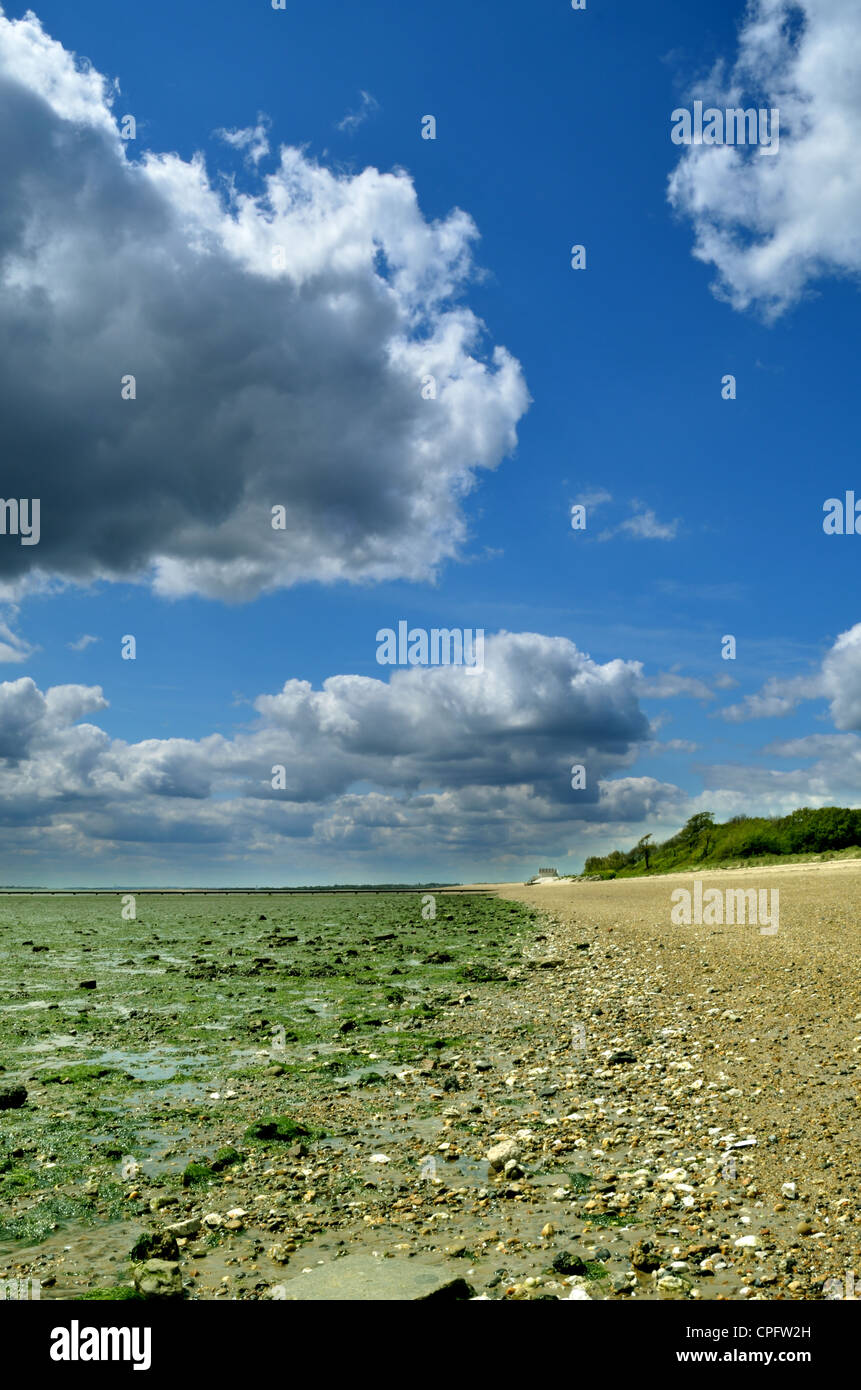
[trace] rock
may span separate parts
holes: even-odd
[[[666,1294],[677,1296],[686,1294],[690,1287],[686,1281],[675,1275],[665,1275],[657,1280],[657,1288]]]
[[[204,1160],[189,1163],[183,1171],[181,1179],[183,1188],[187,1188],[197,1184],[209,1181],[212,1176],[212,1171],[208,1162]]]
[[[632,1292],[637,1286],[637,1278],[635,1273],[632,1271],[626,1274],[617,1275],[612,1278],[611,1283],[611,1287],[614,1293],[624,1294]]]
[[[609,1065],[618,1065],[635,1063],[637,1059],[633,1053],[626,1051],[618,1051],[611,1054],[607,1060]]]
[[[561,1251],[554,1259],[551,1266],[554,1272],[564,1275],[581,1275],[585,1273],[586,1266],[582,1258],[567,1251]]]
[[[463,1278],[441,1267],[419,1264],[413,1260],[381,1259],[363,1255],[353,1255],[337,1259],[326,1265],[314,1268],[311,1273],[294,1278],[279,1286],[283,1292],[277,1296],[286,1301],[427,1301],[431,1299],[468,1300],[473,1297],[473,1291]]]
[[[218,1150],[210,1164],[212,1172],[217,1173],[233,1165],[243,1162],[243,1155],[231,1146],[225,1146]]]
[[[800,1235],[811,1235],[814,1229],[813,1224],[808,1221],[804,1221],[799,1224],[797,1228],[797,1233]]]
[[[252,1124],[246,1129],[245,1134],[246,1139],[271,1140],[291,1143],[300,1138],[309,1136],[309,1130],[290,1116],[266,1117]]]
[[[781,1187],[781,1192],[784,1197],[790,1200],[796,1200],[798,1194],[796,1182],[784,1182]]]
[[[184,1220],[171,1224],[166,1228],[167,1232],[175,1237],[187,1239],[192,1238],[199,1233],[201,1224],[200,1220],[196,1218],[189,1218]]]
[[[97,980],[87,980],[79,982],[79,988],[84,989],[93,990],[97,988]]]
[[[647,1240],[643,1240],[636,1243],[632,1248],[629,1256],[633,1267],[637,1270],[648,1273],[658,1269],[661,1262],[660,1257],[652,1242]]]
[[[18,1109],[27,1102],[28,1092],[23,1085],[18,1084],[0,1087],[0,1110]]]
[[[152,1260],[174,1262],[180,1258],[175,1234],[169,1231],[159,1233],[151,1232],[145,1232],[137,1239],[130,1253],[130,1258],[134,1261],[140,1262]]]
[[[591,1301],[585,1281],[581,1280],[577,1280],[573,1285],[566,1301]]]
[[[520,1155],[519,1145],[513,1139],[507,1139],[492,1147],[486,1154],[487,1161],[493,1171],[502,1171],[508,1162],[517,1160]]]
[[[152,1258],[135,1270],[133,1275],[135,1287],[139,1294],[146,1298],[158,1299],[165,1298],[181,1298],[183,1294],[180,1266],[177,1262]]]
[[[485,1060],[476,1060],[474,1063],[475,1070],[479,1072],[486,1072],[492,1069],[492,1063]]]

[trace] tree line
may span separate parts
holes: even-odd
[[[677,834],[660,843],[652,843],[653,836],[645,835],[628,851],[615,850],[606,856],[593,856],[585,860],[584,873],[607,875],[666,872],[683,867],[768,856],[777,856],[834,851],[861,845],[861,810],[836,807],[800,808],[783,817],[756,817],[738,816],[716,825],[713,813],[701,812],[691,817]]]

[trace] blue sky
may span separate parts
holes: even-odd
[[[824,20],[814,0],[790,42],[778,0],[756,0],[759,20],[776,26],[766,62],[745,25],[744,7],[588,3],[389,5],[150,4],[138,12],[88,0],[73,9],[47,1],[36,8],[45,34],[118,85],[112,117],[135,114],[138,138],[116,154],[89,86],[85,117],[49,78],[64,67],[61,52],[14,25],[25,9],[6,5],[0,74],[25,116],[16,142],[6,134],[0,157],[19,179],[23,226],[41,198],[58,231],[38,245],[16,226],[0,240],[7,306],[2,351],[26,344],[27,380],[55,383],[24,403],[9,390],[13,449],[3,496],[41,496],[44,540],[29,550],[2,536],[8,732],[0,780],[7,829],[0,870],[7,883],[267,883],[524,877],[545,861],[576,870],[586,854],[673,832],[694,811],[781,813],[801,804],[855,804],[861,635],[855,633],[856,538],[823,534],[823,501],[859,487],[855,433],[859,178],[847,160],[860,110],[826,65],[861,47],[861,20],[841,0]],[[489,367],[444,428],[406,425],[402,397],[387,399],[392,333],[381,306],[399,246],[410,277],[438,273],[441,238],[416,251],[416,228],[445,224],[457,208],[472,218],[471,266],[411,321],[417,345],[460,305],[484,326],[460,357]],[[205,265],[188,228],[238,216],[229,194],[260,197],[264,175],[277,176],[280,145],[299,149],[307,199],[342,228],[336,247],[322,250],[318,224],[301,226],[287,254],[314,260],[296,301],[257,301],[261,277],[229,247]],[[747,83],[743,105],[781,104],[781,151],[717,167],[727,150],[681,150],[670,142],[671,112],[698,95],[715,100]],[[491,645],[480,698],[463,672],[390,672],[376,663],[376,632],[399,622],[536,637]],[[276,366],[282,349],[317,404],[296,424],[291,383],[272,366],[266,469],[243,451],[249,425],[232,365],[257,353]],[[298,518],[285,571],[244,555],[249,523],[224,510],[266,476],[255,505],[284,502]],[[357,182],[370,167],[415,187],[415,213],[381,189],[373,210],[390,259],[360,266],[367,208]],[[147,151],[185,164],[200,152],[222,213],[204,210],[165,175],[139,194]],[[393,504],[389,573],[355,558],[375,515]],[[68,155],[56,168],[39,137],[38,103],[47,104]],[[259,161],[215,133],[260,128],[269,148]],[[276,761],[296,772],[280,802],[260,790]],[[39,692],[70,686],[103,693],[64,697],[57,727]],[[140,361],[141,401],[119,403],[119,376]],[[503,345],[513,366],[509,385],[491,390],[492,352]],[[573,502],[602,493],[582,534],[568,524]],[[312,698],[259,707],[293,681],[310,683]],[[582,760],[591,774],[587,798],[570,791],[566,769]],[[86,193],[103,164],[118,180],[101,202]],[[341,541],[353,525],[340,491],[362,490],[349,555]],[[385,693],[322,683],[350,675],[391,685]],[[23,262],[55,310],[45,312],[19,274]],[[108,401],[98,363],[119,361]],[[586,245],[587,270],[571,270],[572,244]],[[120,660],[120,639],[135,634],[136,661]],[[722,635],[737,637],[737,660],[721,660]],[[724,374],[737,377],[737,400],[721,399]],[[436,116],[437,140],[421,139],[421,118]],[[140,404],[144,433],[121,434]],[[295,313],[303,313],[303,348],[291,344]],[[235,444],[221,389],[237,407]],[[89,346],[116,312],[102,349]],[[228,550],[237,569],[213,573]]]

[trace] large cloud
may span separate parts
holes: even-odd
[[[24,864],[30,877],[94,877],[143,874],[137,882],[223,882],[260,872],[270,881],[342,881],[392,876],[517,877],[544,855],[570,862],[633,842],[647,829],[659,839],[674,832],[697,810],[712,810],[721,818],[743,813],[780,814],[802,805],[847,804],[856,799],[861,739],[856,733],[823,734],[765,748],[764,754],[785,764],[779,769],[754,764],[693,767],[705,790],[694,794],[635,769],[638,759],[697,751],[680,740],[660,744],[640,702],[645,698],[704,698],[709,688],[671,673],[646,680],[639,661],[596,662],[565,638],[503,633],[486,638],[484,672],[471,674],[461,667],[396,669],[387,680],[349,675],[330,676],[318,690],[303,680],[287,680],[280,692],[257,697],[253,725],[199,739],[147,739],[130,745],[86,721],[107,706],[101,689],[74,685],[39,691],[30,677],[0,684],[0,813],[5,851],[0,866],[20,883]],[[809,688],[830,696],[834,721],[857,727],[861,625],[837,641]],[[575,790],[570,783],[573,764],[585,766],[588,785]],[[284,768],[284,784],[273,787],[273,768]]]
[[[461,211],[433,224],[423,219],[409,175],[367,169],[354,176],[335,174],[286,146],[270,174],[246,170],[253,193],[210,178],[200,156],[188,163],[171,153],[132,156],[113,115],[114,88],[47,36],[34,16],[11,22],[0,12],[0,410],[4,419],[4,496],[41,498],[41,542],[27,547],[6,539],[0,549],[0,576],[11,586],[27,570],[76,578],[152,575],[158,591],[238,598],[304,580],[426,579],[461,548],[467,533],[461,504],[479,469],[495,468],[516,443],[516,424],[529,403],[519,364],[501,347],[482,357],[483,326],[458,300],[469,280],[475,224]],[[136,377],[136,400],[121,399],[121,376]],[[286,507],[286,530],[272,530],[271,508]],[[428,375],[437,379],[436,399],[421,385]]]
[[[851,0],[750,0],[741,31],[738,58],[727,79],[722,65],[703,86],[690,94],[718,107],[766,107],[779,109],[780,141],[778,153],[721,145],[688,147],[670,180],[670,199],[677,209],[692,218],[696,235],[695,256],[717,268],[716,292],[740,309],[756,304],[767,316],[776,316],[797,300],[812,281],[826,274],[858,274],[861,269],[861,166],[857,155],[861,134],[861,5]]]
[[[742,722],[750,719],[786,716],[804,701],[820,699],[828,700],[831,718],[836,728],[845,731],[861,731],[861,622],[840,635],[823,659],[820,671],[811,674],[786,679],[775,677],[769,680],[760,692],[748,696],[740,703],[725,708],[719,714],[729,722]]]
[[[10,850],[32,852],[36,830],[44,863],[56,852],[90,862],[96,857],[157,852],[168,865],[188,854],[209,856],[209,863],[258,858],[293,869],[312,855],[374,856],[390,862],[463,864],[574,847],[578,827],[638,823],[648,816],[677,815],[684,798],[677,788],[652,778],[624,775],[643,748],[653,748],[650,725],[639,704],[643,670],[637,662],[596,663],[567,640],[532,634],[502,634],[487,638],[483,673],[453,667],[396,670],[389,681],[346,675],[330,677],[319,691],[298,679],[256,701],[257,722],[229,738],[147,740],[130,745],[79,719],[105,707],[102,690],[65,685],[41,694],[29,677],[0,685],[0,749],[5,762],[0,789],[0,810]],[[587,767],[587,788],[572,790],[570,768],[576,762]],[[274,791],[271,770],[280,764],[286,771],[286,787]]]

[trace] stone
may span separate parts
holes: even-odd
[[[252,1139],[293,1143],[298,1139],[309,1137],[310,1133],[309,1129],[289,1116],[268,1116],[250,1125],[245,1132],[246,1139]]]
[[[160,1233],[145,1232],[137,1239],[130,1253],[130,1257],[133,1261],[140,1262],[156,1260],[172,1262],[179,1260],[179,1252],[175,1233],[168,1231]]]
[[[492,1170],[501,1172],[509,1162],[518,1160],[520,1153],[519,1145],[513,1139],[506,1139],[493,1147],[486,1153],[486,1159]]]
[[[135,1269],[133,1277],[136,1290],[143,1297],[156,1299],[181,1298],[183,1294],[180,1266],[177,1262],[158,1259],[151,1259]]]
[[[229,1167],[243,1162],[243,1155],[237,1150],[231,1146],[226,1146],[219,1149],[210,1163],[211,1170],[216,1173],[224,1170]]]
[[[411,1260],[381,1259],[363,1255],[353,1255],[340,1258],[280,1285],[281,1293],[270,1295],[286,1301],[427,1301],[431,1299],[470,1300],[474,1292],[462,1277],[453,1274],[443,1267],[423,1265]]]
[[[689,1285],[684,1280],[677,1276],[671,1275],[665,1275],[657,1280],[657,1288],[667,1294],[676,1296],[683,1295],[689,1291]]]
[[[18,1084],[0,1087],[0,1110],[18,1109],[26,1103],[28,1094],[26,1089],[23,1085]]]
[[[194,1237],[199,1233],[201,1224],[199,1218],[190,1218],[171,1224],[165,1229],[171,1234],[176,1237],[186,1239]]]
[[[629,1256],[633,1267],[639,1271],[648,1273],[658,1269],[661,1263],[659,1255],[651,1241],[643,1240],[636,1243],[632,1248]]]

